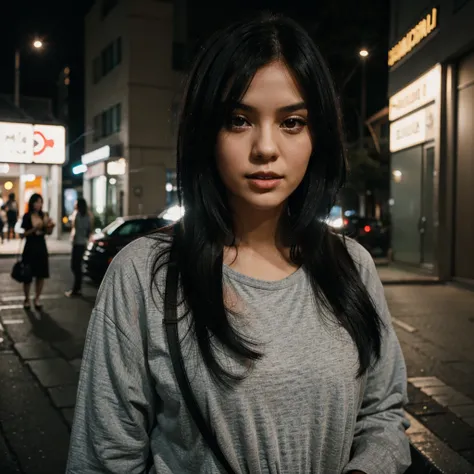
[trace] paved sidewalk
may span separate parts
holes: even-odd
[[[47,237],[46,239],[49,255],[69,255],[71,252],[71,241],[70,243],[67,233],[60,240]],[[5,258],[16,257],[21,250],[23,244],[19,238],[14,240],[8,241],[5,240],[3,244],[0,243],[0,258]]]
[[[391,264],[377,264],[377,268],[380,278],[384,285],[405,284],[423,285],[428,284],[435,284],[439,283],[439,279],[428,272],[413,268],[398,265],[393,263]]]
[[[407,364],[409,380],[409,403],[407,411],[458,454],[472,465],[472,471],[455,467],[446,472],[455,474],[463,472],[474,472],[474,351],[472,350],[474,337],[474,292],[447,285],[398,285],[385,287],[385,292],[395,328],[398,335]],[[428,437],[415,437],[411,439],[427,457],[439,459],[439,451]]]

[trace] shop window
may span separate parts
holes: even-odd
[[[172,169],[168,169],[166,172],[166,206],[169,207],[179,204],[178,194],[177,181],[177,176],[176,171]]]

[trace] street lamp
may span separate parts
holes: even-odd
[[[20,107],[20,50],[16,48],[15,55],[15,77],[14,98],[14,102],[16,107]],[[36,49],[43,49],[44,44],[41,40],[37,39],[31,45]]]
[[[364,128],[366,117],[366,61],[369,55],[369,51],[363,47],[359,52],[359,55],[361,59],[361,100],[360,111],[359,134],[359,138],[360,142],[359,145],[360,149],[364,149]]]

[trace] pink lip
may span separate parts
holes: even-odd
[[[280,183],[282,179],[283,178],[267,179],[261,179],[257,178],[249,177],[249,182],[251,187],[258,190],[270,190],[276,188]]]

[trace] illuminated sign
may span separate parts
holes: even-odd
[[[438,99],[440,93],[441,81],[441,68],[438,65],[393,96],[389,100],[389,120],[393,121],[425,105]]]
[[[65,162],[65,128],[62,126],[44,125],[37,125],[21,123],[0,122],[0,162],[9,163],[62,164]]]
[[[83,155],[82,156],[82,164],[87,165],[91,165],[89,164],[95,163],[106,160],[111,156],[111,147],[108,145],[97,149]]]
[[[107,163],[107,174],[112,176],[117,175],[124,175],[126,171],[126,162],[124,158],[119,159],[121,160],[116,161],[112,161]]]
[[[411,51],[416,46],[433,32],[438,27],[438,12],[437,8],[433,8],[431,12],[424,18],[401,39],[395,46],[390,49],[388,57],[388,65],[391,67],[399,61]]]
[[[101,176],[105,176],[106,172],[106,167],[104,162],[100,162],[88,167],[88,168],[84,175],[87,179],[91,179],[96,178]]]
[[[33,125],[21,123],[0,122],[0,162],[13,163],[33,163]]]
[[[394,152],[420,144],[435,138],[436,109],[434,104],[409,115],[397,121],[390,124],[390,151]]]
[[[65,127],[61,126],[45,125],[34,125],[33,130],[33,163],[42,164],[64,164],[66,156],[65,157],[66,145],[66,136]]]

